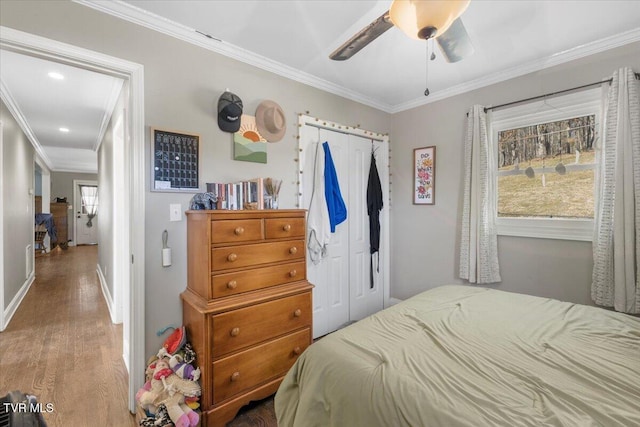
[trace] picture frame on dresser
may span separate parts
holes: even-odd
[[[154,192],[179,192],[196,193],[200,192],[199,156],[200,152],[199,147],[200,138],[199,134],[150,127],[151,153],[150,190]]]

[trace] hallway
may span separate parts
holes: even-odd
[[[122,356],[122,325],[112,325],[96,272],[98,246],[80,246],[62,250],[54,250],[50,254],[36,258],[36,279],[5,331],[0,333],[0,397],[12,389],[38,396],[38,402],[53,408],[51,412],[43,414],[48,426],[137,426],[134,416],[127,409],[128,377]]]

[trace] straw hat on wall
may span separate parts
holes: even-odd
[[[269,142],[279,142],[283,137],[286,130],[286,119],[285,114],[281,107],[274,101],[267,100],[260,103],[257,108],[255,113],[256,125],[261,135]]]

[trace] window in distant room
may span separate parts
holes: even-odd
[[[601,110],[600,88],[493,112],[491,116],[491,135],[494,152],[497,160],[495,174],[496,184],[495,189],[496,223],[498,234],[520,236],[582,240],[591,240],[594,214],[595,157],[598,140]]]

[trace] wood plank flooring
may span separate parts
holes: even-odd
[[[53,404],[53,412],[43,414],[48,426],[137,426],[134,416],[127,409],[128,377],[122,357],[122,325],[112,324],[96,273],[97,257],[97,246],[70,247],[67,251],[57,249],[47,255],[36,257],[36,279],[7,328],[0,335],[0,397],[12,389],[36,395],[40,404]]]

